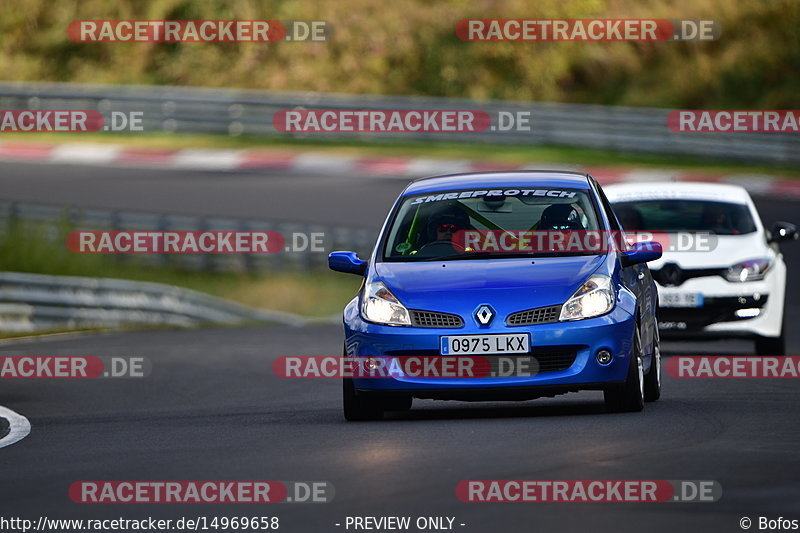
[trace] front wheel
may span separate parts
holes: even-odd
[[[358,395],[355,389],[352,379],[343,378],[343,410],[344,418],[348,421],[355,421],[378,420],[383,419],[383,406],[375,399],[365,395]]]
[[[644,406],[644,380],[640,331],[637,323],[635,327],[633,342],[633,348],[631,352],[628,373],[624,385],[604,390],[604,398],[606,407],[609,412],[635,412],[642,411]]]
[[[783,331],[779,337],[757,337],[755,341],[755,349],[757,355],[780,356],[786,354],[786,348],[785,335]]]
[[[653,352],[650,370],[644,379],[644,400],[647,402],[652,402],[659,399],[661,394],[661,366],[660,343],[660,337],[658,329],[655,330],[653,344]]]

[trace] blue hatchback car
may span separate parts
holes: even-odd
[[[609,411],[641,411],[645,402],[659,399],[661,384],[659,341],[656,317],[657,291],[646,263],[662,256],[660,244],[648,242],[629,244],[623,240],[608,246],[586,246],[587,236],[622,234],[620,225],[599,184],[588,174],[557,171],[516,171],[461,174],[419,179],[409,184],[392,207],[370,260],[361,260],[354,252],[332,252],[328,260],[332,270],[364,276],[361,288],[344,310],[344,355],[356,362],[415,357],[436,358],[481,358],[490,370],[479,375],[421,375],[397,370],[376,376],[354,374],[343,379],[343,407],[346,420],[379,419],[385,411],[410,409],[413,398],[472,401],[525,400],[583,390],[602,390]],[[552,238],[559,233],[585,243],[569,248]],[[545,234],[546,240],[532,247],[530,237]],[[497,372],[501,359],[515,372]]]

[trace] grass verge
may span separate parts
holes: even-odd
[[[142,257],[121,256],[84,254],[72,254],[64,244],[69,229],[65,224],[36,226],[15,224],[0,235],[0,270],[41,274],[82,276],[101,278],[114,278],[163,283],[195,290],[257,308],[283,311],[311,317],[329,316],[340,312],[357,290],[360,282],[359,278],[326,271],[312,272],[283,272],[254,274],[248,273],[189,271],[169,262],[160,267],[144,262]]]

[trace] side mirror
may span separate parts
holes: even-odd
[[[787,222],[776,222],[772,228],[767,242],[780,242],[798,239],[799,234],[795,225]]]
[[[662,246],[659,242],[653,241],[644,241],[640,242],[636,242],[632,244],[630,250],[621,252],[621,262],[624,267],[656,260],[662,257]]]
[[[364,275],[367,268],[368,262],[360,259],[356,253],[351,251],[336,251],[329,254],[328,261],[329,268],[335,271],[360,275]]]

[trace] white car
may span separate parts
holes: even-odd
[[[770,232],[765,230],[752,200],[745,189],[736,185],[684,182],[612,184],[603,188],[626,233],[642,232],[641,239],[653,231],[664,246],[662,258],[649,264],[657,285],[659,298],[658,319],[661,336],[677,338],[724,338],[741,337],[755,339],[757,354],[780,355],[785,353],[784,305],[786,286],[786,266],[777,243],[798,238],[798,233],[794,225],[778,221]]]

